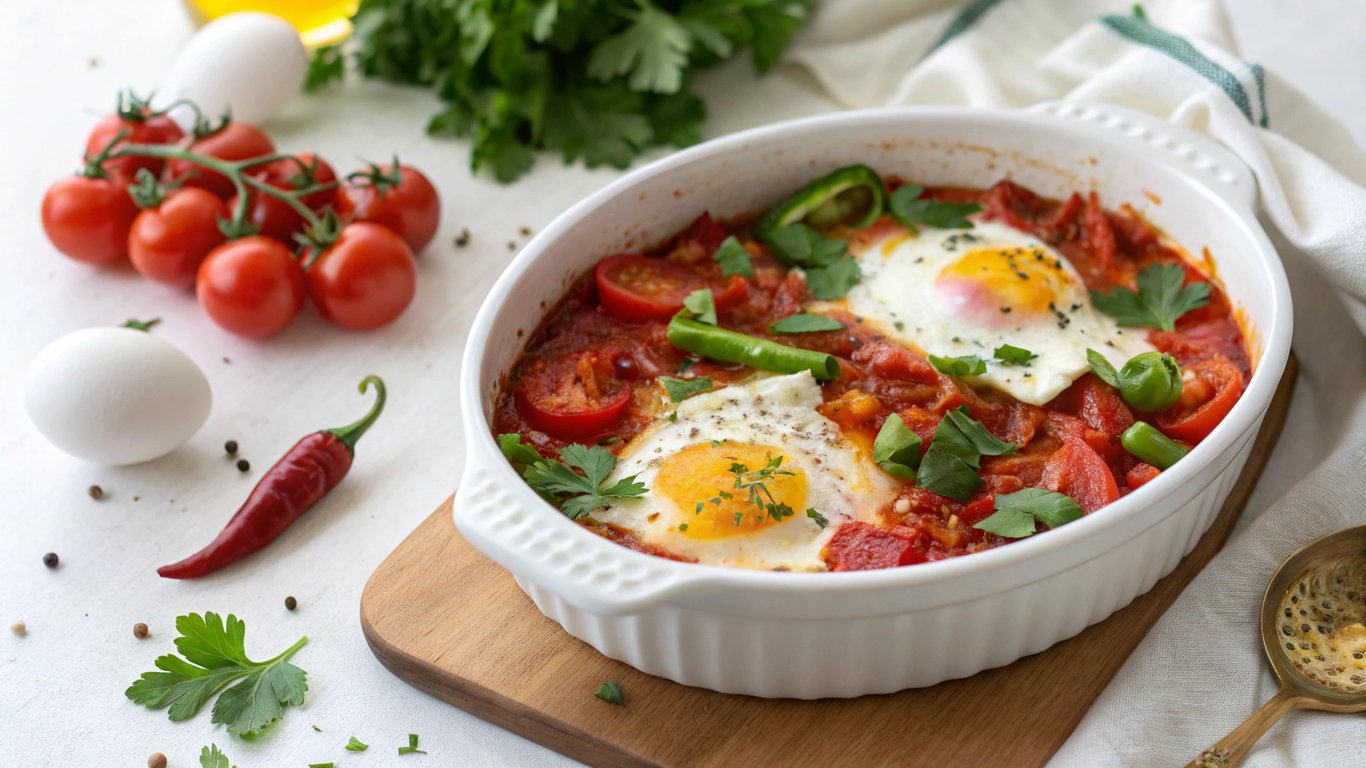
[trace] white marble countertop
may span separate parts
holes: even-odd
[[[360,591],[373,568],[455,487],[463,451],[454,391],[463,338],[479,302],[525,235],[617,173],[568,168],[547,155],[533,176],[510,188],[469,176],[466,144],[426,138],[422,129],[436,105],[428,93],[361,82],[295,102],[268,130],[283,149],[316,150],[344,169],[363,158],[385,159],[393,150],[428,173],[443,194],[443,228],[421,261],[417,301],[397,323],[376,333],[354,334],[334,329],[310,311],[267,344],[242,341],[212,326],[193,299],[127,273],[95,271],[56,255],[42,233],[37,213],[44,188],[76,167],[85,136],[121,87],[152,88],[193,28],[175,0],[63,0],[59,2],[13,2],[0,29],[0,65],[10,114],[0,122],[0,139],[9,152],[7,182],[0,186],[0,297],[4,312],[0,375],[0,626],[25,621],[27,637],[0,634],[0,760],[27,765],[142,765],[151,752],[164,752],[175,766],[195,765],[200,747],[215,741],[241,766],[388,765],[413,731],[429,754],[404,758],[416,765],[548,766],[568,760],[406,686],[378,664],[362,639],[358,618]],[[160,315],[156,334],[189,352],[211,380],[216,402],[208,423],[187,445],[163,459],[130,468],[102,468],[71,459],[44,443],[22,413],[21,383],[29,359],[51,339],[73,329]],[[308,699],[267,736],[247,742],[209,724],[208,712],[179,725],[128,702],[121,692],[169,648],[176,614],[209,610],[236,614],[248,623],[248,652],[269,656],[306,633],[311,641],[294,659],[310,674]],[[389,410],[359,446],[351,476],[322,504],[252,560],[196,582],[173,582],[156,577],[155,566],[176,560],[212,538],[264,470],[304,433],[352,421],[368,405],[353,388],[366,373],[383,375],[390,388]],[[1230,7],[1245,56],[1285,76],[1336,114],[1366,144],[1366,17],[1353,2],[1265,0]],[[794,72],[754,81],[732,67],[704,74],[701,85],[710,107],[709,136],[832,107]],[[220,446],[235,438],[254,470],[240,475]],[[373,746],[366,754],[341,751],[352,734]],[[474,237],[466,249],[451,244],[463,227]],[[55,572],[41,563],[48,550],[62,557]],[[135,622],[147,622],[152,637],[134,639]],[[97,503],[85,494],[92,483],[107,494]],[[296,596],[298,611],[285,611],[284,596]]]

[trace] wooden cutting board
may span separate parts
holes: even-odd
[[[453,527],[449,498],[382,563],[368,582],[361,600],[362,629],[375,655],[394,674],[426,692],[565,755],[595,766],[850,765],[1041,766],[1053,755],[1149,628],[1224,542],[1271,453],[1288,410],[1297,366],[1292,356],[1241,477],[1211,528],[1175,571],[1127,607],[1075,637],[1005,667],[928,688],[848,700],[770,700],[711,692],[656,678],[604,657],[541,615],[508,574],[469,545]],[[605,680],[620,680],[627,701],[624,707],[613,706],[592,696]]]

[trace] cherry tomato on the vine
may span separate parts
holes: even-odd
[[[385,325],[397,318],[411,302],[416,289],[416,261],[406,242],[391,230],[373,223],[359,222],[345,225],[337,240],[323,251],[307,270],[309,294],[324,317],[339,326],[354,330],[367,330]],[[302,260],[307,264],[312,252],[305,252]]]
[[[252,170],[251,175],[283,192],[316,185],[335,182],[337,178],[334,169],[325,161],[309,153],[304,153],[294,157],[281,159]],[[294,208],[281,199],[253,188],[248,191],[247,221],[255,227],[260,234],[279,240],[293,247],[293,235],[305,229],[306,221]],[[318,213],[331,204],[337,195],[337,189],[324,189],[305,196],[300,202]],[[234,194],[228,201],[228,210],[235,210],[238,198]]]
[[[353,210],[356,220],[381,224],[400,235],[416,255],[433,239],[440,220],[440,202],[435,188],[423,174],[410,166],[399,165],[399,184],[387,185],[383,182],[367,183],[349,186],[344,191],[345,202],[342,206]],[[380,167],[380,172],[387,177],[392,173],[392,165]]]
[[[306,152],[277,160],[267,166],[267,175],[289,189],[300,189],[310,186],[336,183],[338,178],[332,165],[322,158],[313,153]],[[312,210],[318,212],[333,204],[339,194],[339,186],[307,194],[301,201]]]
[[[127,191],[128,181],[118,173],[104,178],[80,176],[63,179],[53,184],[44,195],[41,211],[42,223],[48,238],[59,251],[71,258],[93,264],[106,265],[121,261],[128,255],[128,234],[138,210]]]
[[[237,335],[253,338],[265,338],[285,328],[302,307],[307,288],[303,270],[288,248],[278,241],[262,236],[252,236],[224,243],[211,251],[200,266],[196,281],[196,294],[202,306],[218,325]]]
[[[245,123],[231,122],[227,126],[214,133],[194,141],[189,147],[190,151],[223,160],[236,161],[273,154],[275,150],[274,144],[264,132],[254,126]],[[235,188],[230,179],[220,173],[196,166],[189,160],[174,157],[166,163],[166,175],[171,179],[181,179],[185,187],[195,187],[207,190],[225,199],[235,194]]]
[[[218,227],[219,219],[229,217],[228,209],[218,197],[203,189],[187,188],[171,191],[158,207],[144,210],[134,220],[128,238],[129,257],[136,269],[150,279],[179,288],[187,288],[194,285],[200,264],[212,250],[226,239]]]
[[[92,130],[86,142],[87,157],[92,157],[105,150],[121,131],[126,134],[115,146],[132,143],[141,144],[175,144],[183,138],[183,133],[179,127],[170,117],[144,109],[141,116],[110,114],[101,119]],[[165,161],[159,158],[129,157],[110,158],[103,163],[104,169],[133,178],[138,170],[145,168],[155,174],[160,174]]]

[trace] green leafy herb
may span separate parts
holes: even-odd
[[[624,697],[620,683],[617,681],[606,681],[601,684],[594,694],[598,699],[617,705],[625,705]]]
[[[307,768],[335,768],[335,763],[331,762],[324,763],[310,763]]]
[[[323,732],[323,730],[315,724],[311,726],[314,731],[319,733]]]
[[[745,277],[753,276],[752,262],[749,252],[734,235],[725,239],[714,253],[713,257],[721,268],[724,276],[728,277],[738,275]]]
[[[775,498],[767,487],[766,481],[779,476],[790,476],[795,473],[781,468],[784,459],[783,455],[775,457],[766,454],[766,464],[757,470],[752,470],[743,463],[733,462],[728,471],[735,476],[733,489],[747,493],[747,502],[754,505],[761,514],[765,514],[779,522],[795,513],[791,506]],[[709,502],[719,506],[722,499],[729,499],[734,496],[728,492],[721,492]],[[737,513],[735,519],[737,527],[741,523],[742,514]],[[698,503],[698,511],[702,508],[702,503]]]
[[[888,474],[911,481],[917,479],[916,470],[921,464],[921,438],[909,429],[900,415],[892,413],[883,424],[873,444],[873,458]]]
[[[977,523],[973,527],[1008,538],[1023,538],[1033,535],[1036,531],[1035,521],[1041,522],[1052,529],[1081,518],[1084,513],[1078,504],[1066,495],[1042,488],[1027,488],[1014,493],[994,496],[995,513]]]
[[[1086,355],[1090,369],[1103,381],[1111,386],[1118,388],[1119,384],[1118,372],[1106,358],[1094,349],[1087,348]]]
[[[976,355],[953,357],[942,357],[934,355],[928,355],[929,360],[936,370],[946,375],[962,378],[986,374],[986,362]]]
[[[814,508],[807,508],[806,513],[807,517],[813,520],[821,530],[822,529],[826,528],[829,522],[827,518],[821,514]]]
[[[769,331],[778,334],[795,334],[836,330],[846,328],[844,324],[832,318],[820,315],[804,314],[795,314],[781,319],[770,325]]]
[[[755,69],[762,73],[772,66],[807,17],[812,0],[573,0],[364,0],[353,19],[354,33],[344,48],[359,75],[432,88],[444,107],[428,124],[429,133],[471,138],[471,161],[475,169],[488,169],[501,181],[511,181],[531,169],[539,149],[559,152],[567,162],[624,167],[646,148],[697,142],[706,108],[691,90],[694,71],[751,49]],[[343,78],[348,71],[336,47],[316,52],[306,85],[314,89]]]
[[[1210,285],[1204,282],[1186,283],[1186,270],[1178,264],[1153,264],[1141,271],[1136,280],[1138,292],[1122,287],[1107,293],[1091,292],[1092,301],[1099,310],[1113,317],[1121,326],[1150,327],[1172,331],[1178,319],[1189,311],[1206,306],[1210,298]]]
[[[211,744],[202,748],[199,759],[201,768],[236,768],[231,765],[228,757],[214,744]]]
[[[369,746],[352,735],[344,748],[348,751],[359,752],[367,750]]]
[[[648,491],[633,475],[606,486],[607,479],[616,466],[616,458],[606,449],[598,446],[588,447],[577,443],[566,446],[561,452],[561,462],[546,458],[533,448],[522,443],[519,435],[509,433],[497,436],[500,449],[531,487],[547,501],[558,506],[570,519],[581,519],[594,510],[609,504],[611,499],[637,497]]]
[[[888,199],[890,213],[894,220],[914,232],[918,232],[918,225],[942,228],[971,228],[974,224],[966,217],[981,210],[981,205],[974,203],[959,203],[943,202],[930,198],[920,198],[924,191],[923,187],[912,185],[902,185]]]
[[[690,379],[682,379],[662,378],[661,380],[672,403],[678,403],[696,394],[708,391],[714,386],[710,377],[697,377]]]
[[[161,322],[161,318],[155,318],[145,321],[129,318],[119,327],[132,329],[145,332],[149,332],[151,328]]]
[[[710,325],[717,325],[718,320],[712,291],[708,288],[691,292],[684,300],[684,309],[679,312],[683,316]]]
[[[813,298],[820,300],[836,300],[844,297],[861,277],[861,271],[855,259],[844,257],[827,266],[806,269],[806,281]]]
[[[813,297],[820,300],[842,299],[861,276],[857,262],[848,256],[846,239],[827,239],[805,224],[798,222],[781,227],[768,236],[768,242],[776,258],[787,266],[801,267],[806,274],[807,283]]]
[[[1008,344],[1002,344],[995,349],[992,356],[1003,365],[1025,365],[1034,359],[1038,357],[1038,355],[1028,350]]]
[[[134,702],[152,709],[168,708],[169,720],[179,722],[192,718],[210,698],[222,691],[213,708],[211,722],[226,724],[228,731],[240,735],[253,735],[281,717],[286,706],[302,704],[307,687],[305,671],[286,661],[307,643],[306,636],[272,659],[260,662],[250,661],[245,652],[245,624],[230,613],[225,622],[218,614],[207,612],[201,615],[193,613],[176,617],[175,626],[180,635],[174,642],[180,656],[169,654],[156,658],[155,665],[160,671],[146,672],[126,690],[125,695]]]
[[[929,448],[922,459],[917,475],[917,485],[949,498],[962,502],[971,497],[984,483],[977,473],[981,455],[1002,455],[1014,452],[1017,446],[995,438],[981,423],[969,417],[966,407],[961,406],[956,410],[948,412],[937,427]]]
[[[419,738],[417,734],[410,733],[408,736],[408,745],[398,748],[398,755],[415,754],[427,754],[425,751],[418,748]]]

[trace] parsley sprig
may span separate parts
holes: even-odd
[[[794,475],[794,471],[781,469],[785,457],[767,454],[765,465],[756,470],[752,470],[746,465],[740,462],[733,462],[728,471],[735,476],[733,488],[746,494],[748,502],[757,508],[761,514],[765,514],[779,522],[795,513],[793,508],[786,503],[776,499],[768,488],[766,482],[777,477]],[[735,523],[737,527],[741,522],[743,513],[737,513]]]
[[[977,523],[973,527],[1008,538],[1022,538],[1031,536],[1037,531],[1036,520],[1052,529],[1081,518],[1085,514],[1078,504],[1066,495],[1042,488],[1027,488],[1014,493],[996,495],[994,501],[995,513]]]
[[[607,485],[606,481],[616,467],[616,458],[606,449],[598,446],[588,447],[577,443],[566,446],[561,452],[561,460],[557,461],[543,456],[533,447],[522,442],[519,434],[508,433],[497,436],[500,449],[531,487],[547,501],[557,506],[569,519],[579,519],[602,507],[609,505],[612,499],[636,497],[645,493],[648,489],[632,475]]]
[[[212,722],[226,724],[228,731],[240,735],[253,735],[280,718],[286,706],[302,704],[307,687],[305,671],[286,661],[308,642],[306,636],[275,657],[261,662],[250,661],[245,651],[245,624],[231,613],[225,620],[215,613],[177,616],[175,626],[180,635],[174,642],[180,656],[169,654],[158,657],[154,663],[160,671],[146,672],[126,690],[125,695],[134,702],[152,709],[168,708],[169,719],[177,722],[191,719],[210,698],[222,691],[212,710]]]
[[[924,188],[916,185],[902,185],[888,199],[889,210],[894,220],[906,227],[913,233],[918,233],[918,225],[949,229],[953,228],[970,229],[973,225],[968,216],[981,210],[982,206],[976,203],[960,203],[944,202],[931,198],[921,198]]]
[[[1210,299],[1210,284],[1203,282],[1186,283],[1186,270],[1178,264],[1154,264],[1145,268],[1136,278],[1137,291],[1126,288],[1117,288],[1109,293],[1091,292],[1092,301],[1099,310],[1113,317],[1120,326],[1159,328],[1166,331],[1174,330],[1176,322],[1187,312],[1206,306]]]

